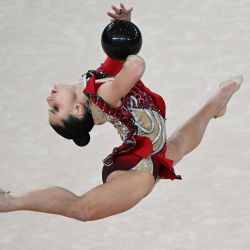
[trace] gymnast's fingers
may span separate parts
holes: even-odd
[[[118,18],[117,17],[117,15],[113,13],[109,12],[107,12],[107,15],[114,19]]]
[[[123,3],[120,3],[121,10],[123,13],[127,11]]]
[[[132,12],[133,8],[134,7],[131,7],[127,9],[123,3],[120,4],[120,5],[122,13],[128,13]]]
[[[120,13],[120,9],[113,5],[110,7],[116,12],[114,13],[119,14]]]
[[[131,13],[133,9],[133,7],[130,7],[128,10],[129,13]]]

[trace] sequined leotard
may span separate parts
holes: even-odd
[[[94,74],[84,81],[86,81],[86,85],[83,91],[88,98],[90,111],[91,110],[95,125],[99,125],[108,122],[112,123],[117,130],[123,142],[119,147],[114,148],[112,153],[103,160],[104,165],[102,175],[103,182],[105,182],[109,174],[115,170],[144,171],[150,172],[157,179],[181,179],[181,176],[175,174],[172,160],[166,158],[165,155],[167,148],[166,142],[165,119],[165,104],[163,99],[158,95],[147,88],[142,81],[138,81],[126,96],[122,100],[120,107],[112,107],[104,101],[101,97],[97,95],[97,90],[104,83],[96,82],[96,75]],[[122,69],[123,62],[114,60],[108,57],[102,65],[95,71],[104,73],[110,76],[114,76]]]

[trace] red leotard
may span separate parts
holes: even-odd
[[[181,179],[181,175],[176,175],[173,166],[173,161],[165,157],[167,147],[165,129],[165,115],[166,107],[163,98],[149,89],[139,80],[125,97],[123,98],[122,103],[119,107],[112,107],[104,101],[101,97],[97,95],[97,89],[104,83],[95,83],[96,76],[92,75],[87,81],[85,89],[83,91],[85,95],[87,95],[89,102],[95,104],[104,114],[105,112],[108,121],[121,131],[121,138],[123,142],[119,147],[114,148],[112,153],[103,160],[104,164],[102,176],[104,182],[106,182],[107,176],[112,172],[116,170],[129,170],[135,166],[141,160],[150,156],[153,164],[153,174],[155,178],[168,179]],[[157,143],[157,138],[153,141],[145,135],[149,131],[142,127],[134,111],[139,112],[145,112],[151,119],[154,126],[157,121],[159,130],[158,137],[162,139],[162,143],[156,148],[152,145]],[[108,74],[110,76],[115,76],[121,69],[123,65],[124,61],[116,61],[108,57],[105,61],[96,71]]]

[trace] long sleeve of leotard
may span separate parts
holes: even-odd
[[[107,75],[113,76],[117,75],[122,68],[125,61],[118,61],[113,59],[109,57],[108,56],[98,69],[99,70],[103,72],[109,74]],[[154,101],[161,111],[162,116],[165,118],[166,106],[164,101],[162,97],[159,95],[153,92],[148,88],[144,85],[142,81],[140,81],[141,83],[141,88],[142,88],[149,94],[150,94]],[[96,89],[98,88],[96,87],[95,87]]]
[[[109,57],[108,56],[98,69],[99,70],[105,73],[106,73],[111,76],[114,76],[119,73],[119,72],[122,68],[125,61],[118,61],[113,59]]]
[[[118,61],[113,59],[109,57],[107,57],[100,67],[96,69],[96,71],[102,72],[107,74],[109,77],[113,77],[117,75],[122,68],[125,61]],[[85,87],[83,91],[86,94],[96,94],[98,87],[104,83],[95,83],[96,77],[95,75],[92,75],[88,80]]]

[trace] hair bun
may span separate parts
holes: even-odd
[[[80,146],[84,146],[88,144],[90,140],[90,134],[88,133],[84,134],[83,136],[79,137],[73,138],[73,142],[74,141],[76,145]]]

